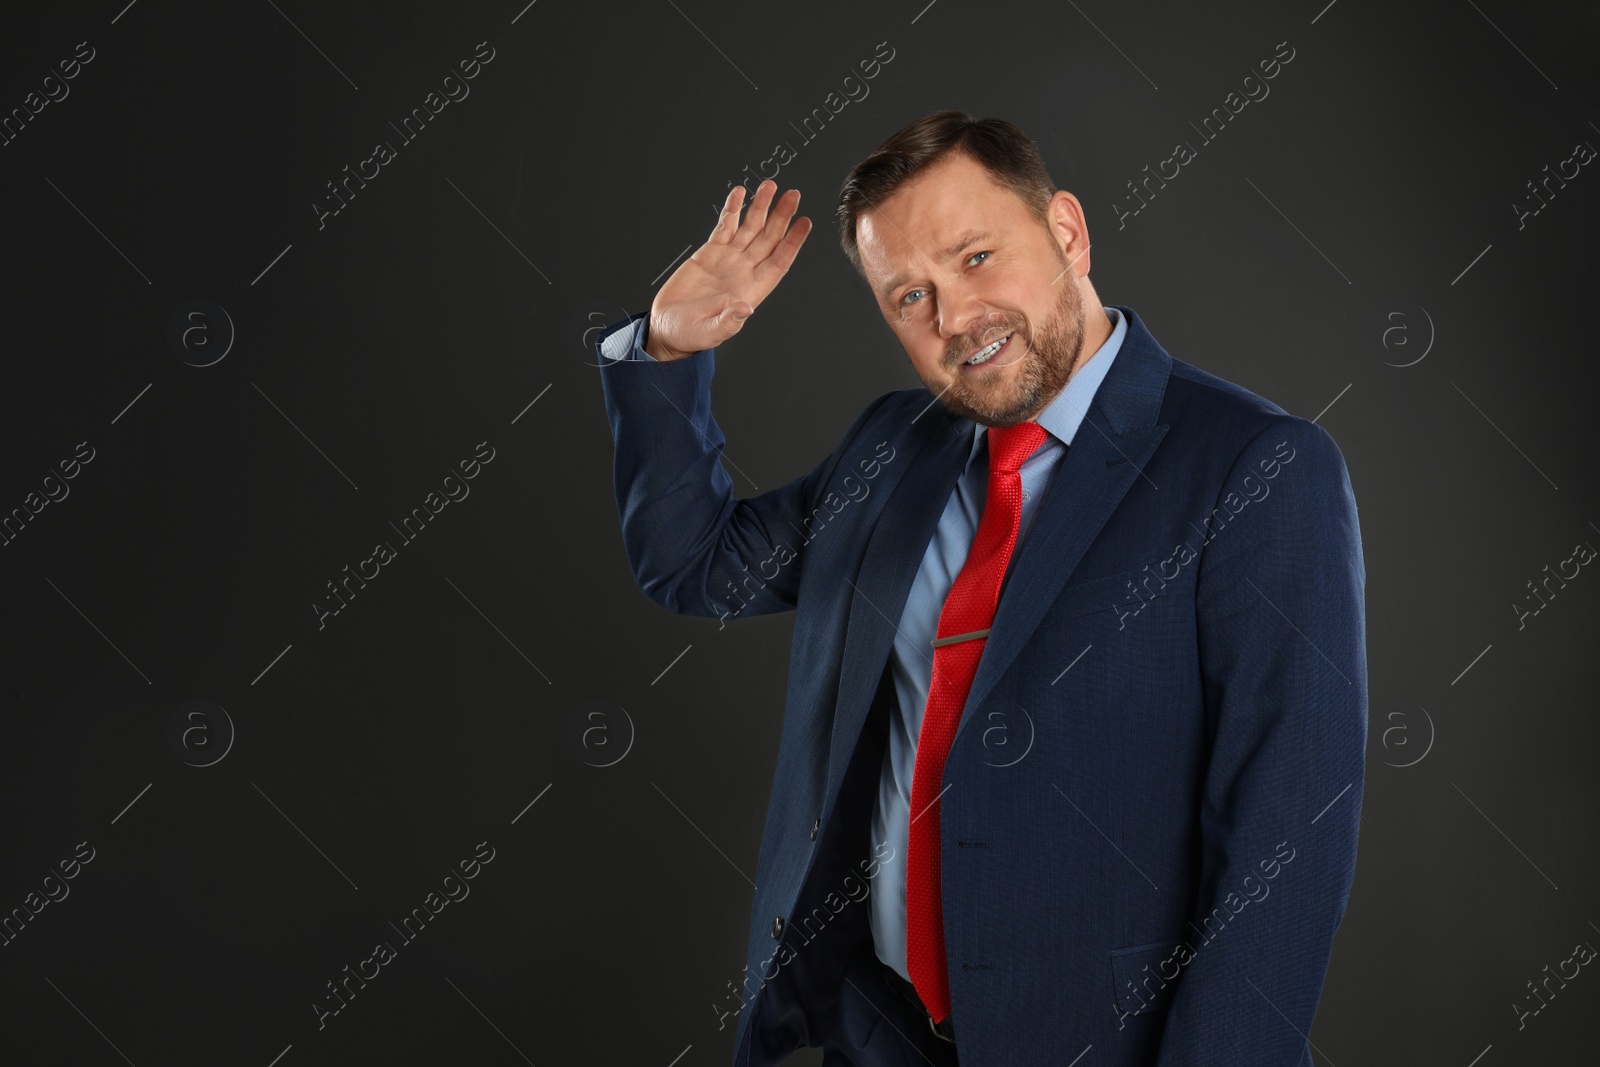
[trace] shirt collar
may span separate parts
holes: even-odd
[[[1098,388],[1119,351],[1127,332],[1127,320],[1115,307],[1104,307],[1104,311],[1113,324],[1113,330],[1105,342],[1079,367],[1059,394],[1034,419],[1063,445],[1070,445]],[[986,438],[987,427],[980,423],[974,423],[972,444],[968,459],[969,466]]]

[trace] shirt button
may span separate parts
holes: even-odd
[[[771,931],[771,935],[775,940],[781,937],[783,926],[783,921],[782,917],[775,917]]]
[[[810,837],[813,841],[816,839],[820,828],[820,817],[815,821],[810,833]]]

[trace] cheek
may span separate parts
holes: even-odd
[[[908,357],[921,377],[941,373],[943,368],[943,348],[924,341],[919,343],[912,343],[907,349]]]
[[[889,320],[888,325],[912,366],[921,374],[936,370],[942,365],[946,348],[935,332],[908,316],[900,320]]]

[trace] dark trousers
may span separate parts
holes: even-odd
[[[931,1030],[926,1012],[914,1001],[914,991],[899,974],[879,960],[870,937],[861,942],[846,963],[836,1011],[829,1020],[829,1032],[823,1035],[824,1067],[958,1067],[957,1046],[939,1037]]]

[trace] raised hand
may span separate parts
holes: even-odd
[[[770,178],[759,185],[742,222],[739,215],[746,191],[742,185],[732,187],[709,239],[676,269],[658,291],[651,306],[645,351],[657,360],[674,360],[723,343],[736,333],[787,272],[812,226],[808,217],[794,218],[801,194],[792,188],[773,200],[777,185]]]

